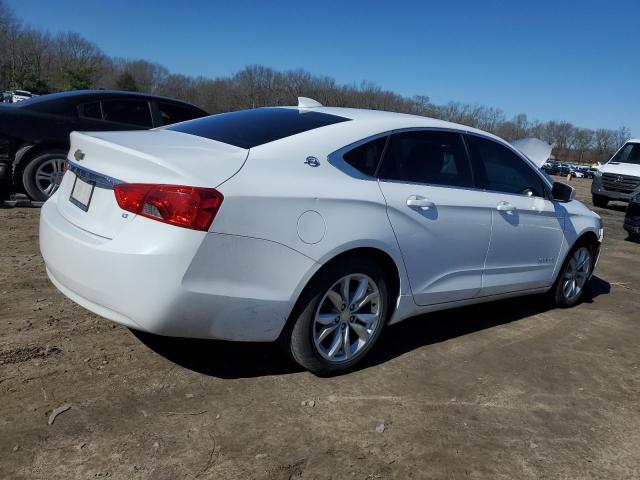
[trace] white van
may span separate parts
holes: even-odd
[[[591,188],[593,204],[598,207],[606,207],[609,200],[629,201],[631,197],[640,192],[640,139],[630,139],[617,151],[609,161],[599,168],[594,177]]]

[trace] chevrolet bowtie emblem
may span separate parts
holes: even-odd
[[[81,161],[85,156],[84,152],[81,151],[83,150],[77,149],[74,153],[74,157],[76,161]]]

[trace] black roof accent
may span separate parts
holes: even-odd
[[[291,108],[257,108],[259,109],[246,110],[220,114],[188,121],[167,127],[168,130],[185,133],[210,139],[247,149],[307,131],[342,122],[349,121],[350,119],[330,114],[307,110]]]

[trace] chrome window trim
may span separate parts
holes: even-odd
[[[328,155],[328,162],[342,170],[349,170],[348,174],[357,178],[382,182],[401,183],[434,187],[449,188],[491,193],[529,198],[539,198],[554,202],[551,196],[552,182],[543,175],[542,171],[535,166],[532,161],[504,140],[494,138],[486,134],[465,129],[449,127],[409,127],[389,130],[366,137],[338,149]],[[436,184],[404,181],[381,178],[377,175],[389,142],[391,135],[410,131],[430,131],[456,133],[462,135],[466,153],[472,169],[475,187]],[[506,192],[477,187],[470,151],[464,135],[473,135],[506,147],[527,164],[541,180],[545,191],[545,196],[529,195]],[[386,145],[376,170],[376,176],[372,177],[359,171],[344,160],[343,155],[363,144],[385,136],[388,137]],[[341,166],[335,165],[335,160],[339,160]]]

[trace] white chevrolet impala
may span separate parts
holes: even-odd
[[[89,310],[128,327],[161,335],[246,341],[281,341],[295,361],[316,374],[329,374],[353,367],[373,348],[385,326],[421,313],[509,297],[546,292],[562,308],[578,303],[595,266],[603,233],[601,219],[575,199],[572,187],[549,181],[527,157],[496,136],[468,127],[423,117],[377,111],[325,107],[303,97],[297,107],[267,108],[221,114],[148,131],[72,133],[67,172],[57,193],[42,207],[39,243],[50,279],[62,293]]]

